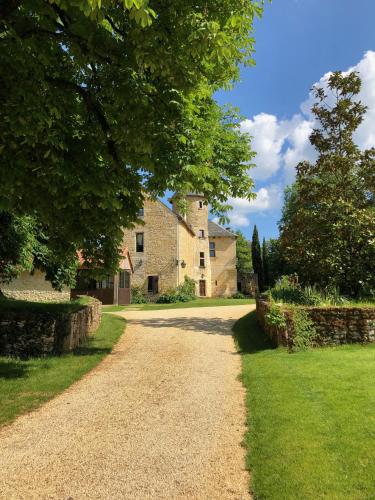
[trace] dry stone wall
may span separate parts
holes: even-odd
[[[97,329],[100,323],[101,315],[101,304],[97,299],[92,299],[91,303],[72,313],[62,313],[23,311],[0,311],[0,355],[18,357],[22,359],[39,356],[55,355],[70,351],[87,342],[89,335]]]
[[[19,300],[45,302],[65,302],[70,300],[70,290],[68,287],[64,286],[61,292],[54,290],[50,282],[45,279],[45,274],[38,270],[36,270],[32,273],[24,272],[17,278],[12,281],[8,284],[2,283],[1,288],[2,293],[8,298]]]
[[[314,324],[317,334],[316,344],[321,345],[334,345],[356,343],[364,343],[375,342],[375,307],[371,308],[353,307],[304,307]],[[292,312],[286,308],[283,310],[286,320],[286,327],[277,327],[267,324],[266,317],[270,307],[269,301],[257,299],[257,317],[260,324],[276,345],[282,345],[287,346],[291,345],[294,333],[293,320]]]

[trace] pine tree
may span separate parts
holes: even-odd
[[[258,281],[259,291],[263,291],[264,287],[263,272],[263,267],[259,237],[258,232],[256,225],[255,224],[252,238],[252,242],[251,246],[252,258],[253,268],[258,277]]]
[[[266,242],[265,238],[263,238],[262,251],[263,274],[263,283],[266,288],[270,286],[269,267],[269,257],[268,246]]]

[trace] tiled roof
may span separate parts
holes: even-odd
[[[236,235],[223,227],[210,220],[208,220],[208,236],[211,237],[225,237],[236,238]]]

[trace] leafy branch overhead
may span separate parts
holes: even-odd
[[[0,3],[0,133],[1,175],[0,211],[20,216],[30,216],[42,224],[50,245],[66,256],[81,247],[86,258],[113,270],[117,265],[119,244],[122,237],[121,227],[129,227],[135,220],[145,194],[160,196],[166,189],[204,192],[217,215],[221,216],[228,196],[252,198],[252,183],[248,176],[252,155],[247,137],[240,133],[238,113],[234,110],[219,108],[212,96],[217,89],[230,86],[238,77],[240,64],[253,64],[254,41],[252,37],[254,16],[261,16],[262,2],[226,0],[193,1],[185,0],[162,1],[128,0],[12,0]]]

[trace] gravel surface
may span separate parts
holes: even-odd
[[[130,311],[123,315],[130,321],[126,331],[114,350],[99,366],[62,394],[32,413],[19,417],[13,424],[0,430],[0,499],[143,499],[248,499],[248,474],[245,469],[245,450],[240,446],[245,430],[244,390],[238,379],[240,371],[240,356],[236,353],[231,333],[233,322],[251,310],[254,306],[233,306],[151,311]]]

